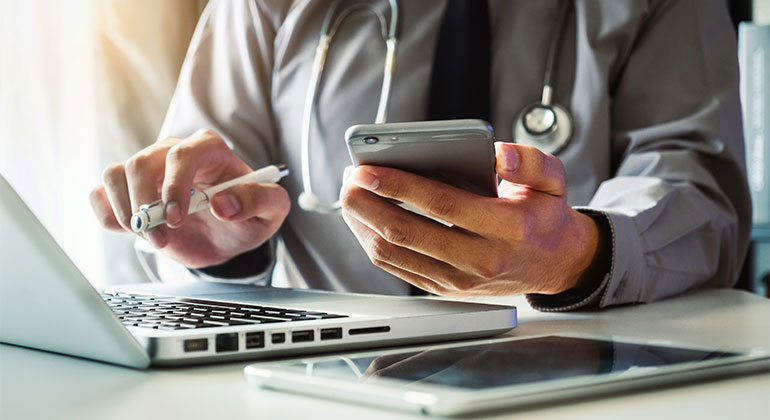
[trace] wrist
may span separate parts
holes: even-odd
[[[579,212],[576,210],[572,210],[573,225],[575,228],[572,244],[572,249],[566,253],[572,257],[564,278],[559,292],[562,292],[580,287],[592,271],[592,267],[596,265],[601,258],[602,248],[602,240],[599,227],[596,220],[590,216]]]
[[[612,234],[608,219],[605,215],[597,213],[589,213],[577,212],[582,216],[588,219],[596,230],[590,234],[596,234],[595,239],[590,239],[591,245],[587,243],[584,251],[575,265],[570,278],[565,282],[565,286],[558,295],[567,301],[580,300],[590,295],[601,286],[602,281],[609,272],[612,258]],[[590,249],[590,263],[584,267],[587,255]]]
[[[585,307],[596,306],[603,286],[612,268],[613,250],[613,234],[609,218],[604,214],[587,209],[580,209],[580,213],[592,218],[599,231],[598,241],[593,260],[588,268],[581,273],[572,287],[555,294],[532,293],[527,296],[532,306],[540,310],[570,310],[579,307]]]

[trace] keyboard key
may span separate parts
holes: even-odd
[[[249,318],[232,318],[224,322],[230,322],[229,326],[230,325],[234,325],[253,324],[258,324],[263,323],[261,320]]]
[[[228,326],[230,325],[228,321],[225,321],[213,320],[206,319],[202,321],[202,323],[207,324],[219,326]]]
[[[180,330],[185,328],[178,326],[171,326],[160,325],[157,329],[162,330],[169,331]]]
[[[231,326],[248,325],[252,325],[255,323],[251,321],[246,321],[234,320],[232,319],[228,321],[230,327]]]
[[[289,321],[286,319],[282,319],[265,317],[261,316],[251,316],[247,319],[252,320],[260,321],[260,323],[270,323],[285,322]]]

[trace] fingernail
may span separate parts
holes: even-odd
[[[152,246],[158,249],[164,248],[167,242],[165,236],[159,229],[154,229],[147,232],[147,238]]]
[[[233,217],[241,211],[241,205],[238,199],[233,194],[228,193],[224,194],[219,194],[213,197],[212,202],[212,206],[217,214],[218,214],[222,217],[227,218]]]
[[[369,172],[365,170],[356,170],[351,178],[352,182],[361,187],[368,190],[374,190],[378,187],[380,182],[378,178]]]
[[[504,170],[511,172],[516,171],[520,163],[520,156],[515,147],[507,146],[509,147],[503,147],[502,160]]]
[[[182,217],[181,216],[181,211],[179,206],[177,202],[173,201],[166,204],[165,211],[165,215],[166,221],[168,225],[173,227],[178,225],[181,221]]]

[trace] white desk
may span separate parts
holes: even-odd
[[[140,371],[0,344],[0,419],[246,419],[415,419],[419,416],[257,389],[246,383],[241,369],[248,363],[236,363],[213,366]],[[593,313],[551,314],[531,311],[520,297],[515,300],[520,309],[520,326],[509,334],[520,336],[568,331],[589,332],[646,338],[659,338],[708,345],[739,344],[742,348],[761,347],[770,349],[770,300],[739,291],[723,290],[706,292],[653,304],[620,308]],[[486,419],[518,418],[537,419],[649,419],[676,418],[720,419],[770,419],[770,374],[752,376],[558,405],[526,411],[504,411],[481,416]]]

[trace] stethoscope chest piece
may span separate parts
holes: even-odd
[[[546,153],[555,154],[562,150],[568,143],[572,135],[573,123],[569,112],[563,107],[557,104],[545,105],[541,102],[537,102],[525,107],[519,115],[514,125],[513,134],[514,142],[524,145],[533,146]]]

